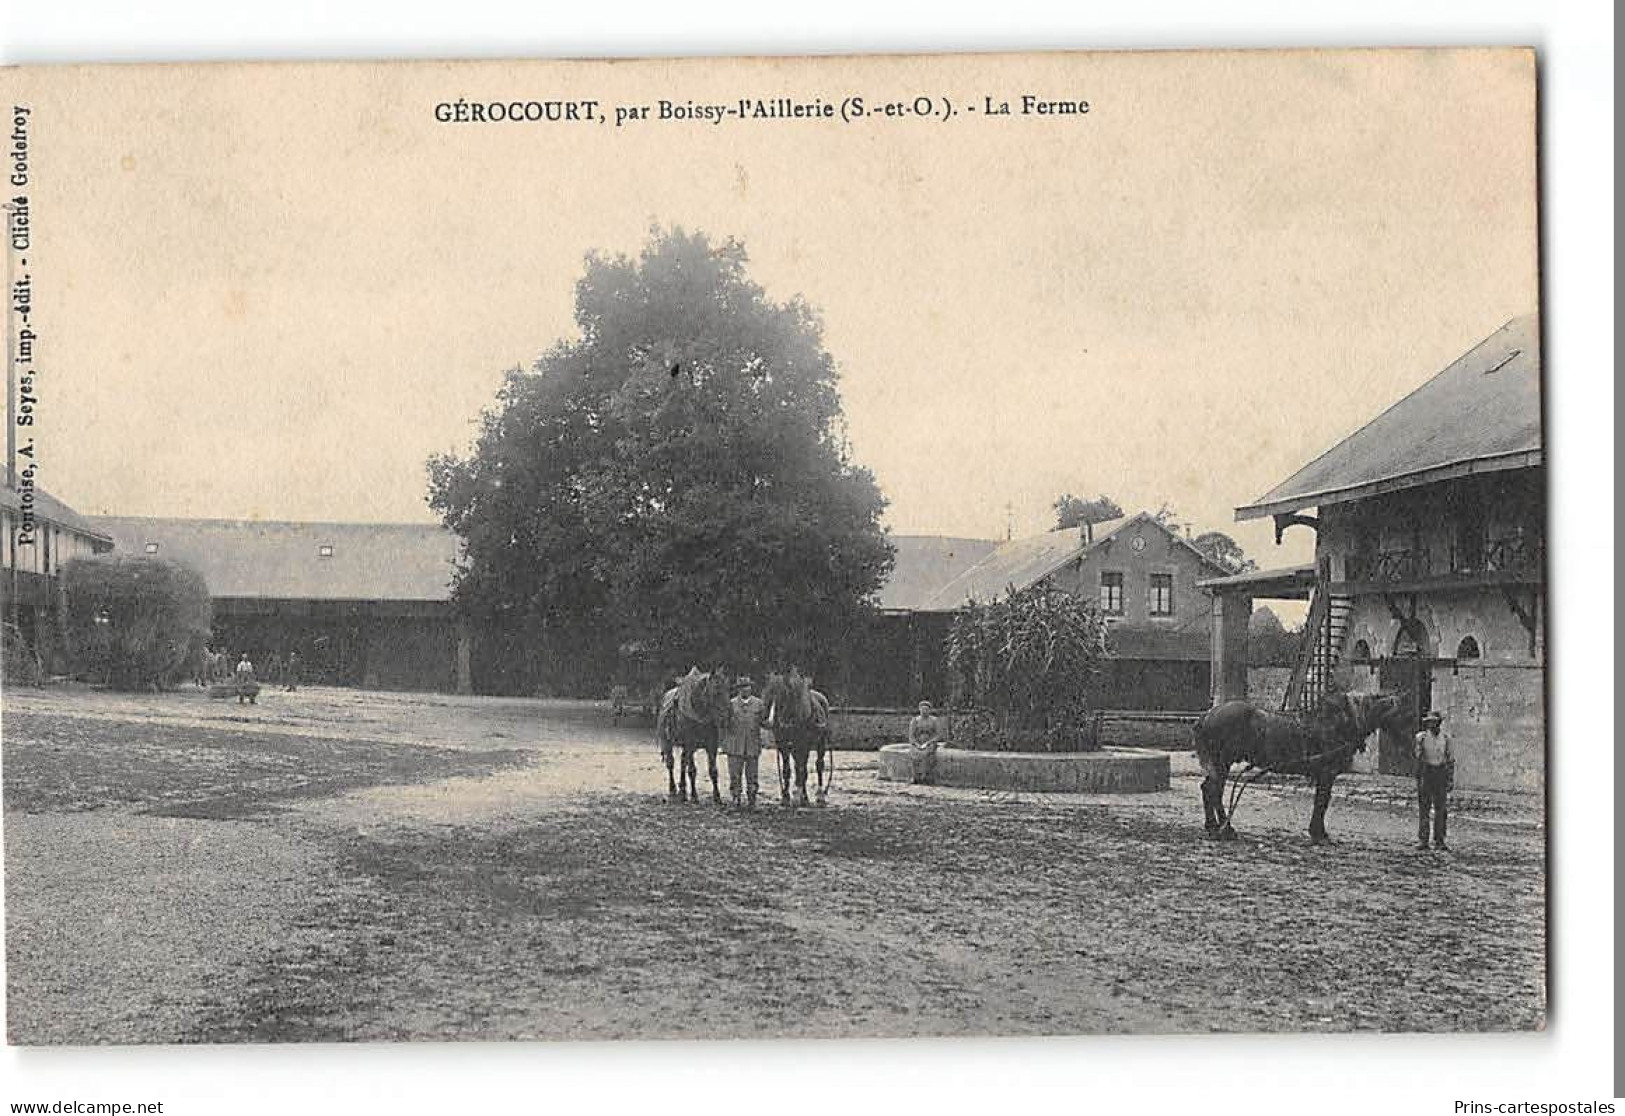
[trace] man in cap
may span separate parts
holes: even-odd
[[[731,701],[732,715],[729,727],[723,736],[722,746],[727,756],[728,773],[731,799],[735,807],[741,806],[741,774],[744,778],[746,802],[749,809],[755,809],[759,786],[759,761],[762,748],[761,740],[762,722],[765,711],[762,699],[754,695],[752,679],[743,674],[735,683],[735,695]]]
[[[1414,741],[1419,803],[1418,849],[1428,849],[1429,819],[1431,812],[1433,844],[1434,849],[1445,850],[1448,809],[1448,796],[1453,783],[1455,760],[1452,739],[1442,728],[1443,715],[1436,711],[1429,711],[1422,717],[1422,730],[1416,734]]]

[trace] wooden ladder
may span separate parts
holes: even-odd
[[[1295,662],[1281,706],[1283,713],[1303,713],[1313,709],[1328,690],[1343,652],[1353,601],[1347,596],[1333,595],[1318,585],[1314,591]]]

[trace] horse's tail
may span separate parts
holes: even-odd
[[[665,691],[661,698],[656,715],[656,724],[655,733],[660,752],[663,758],[672,754],[674,738],[673,718],[677,715],[677,689]]]
[[[1207,760],[1211,755],[1211,743],[1205,729],[1205,723],[1209,714],[1205,713],[1193,722],[1191,728],[1191,744],[1192,750],[1203,767],[1207,766]]]

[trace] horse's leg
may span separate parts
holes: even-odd
[[[821,733],[816,740],[816,804],[821,807],[827,805],[827,788],[825,782],[825,764],[826,742]]]
[[[811,740],[803,738],[797,742],[794,752],[796,783],[796,805],[801,806],[809,806],[809,801],[807,791],[808,767],[809,754],[811,750]]]
[[[662,755],[668,774],[668,798],[673,801],[678,800],[678,787],[675,776],[675,761],[673,749],[665,746],[662,750]]]
[[[688,790],[688,800],[693,803],[698,803],[697,776],[697,766],[695,755],[698,745],[691,745],[684,749],[684,764]]]
[[[717,746],[714,742],[706,746],[708,761],[708,770],[713,791],[713,804],[722,805],[718,779]]]
[[[789,790],[791,777],[791,761],[788,746],[784,737],[775,735],[775,749],[778,763],[781,788],[781,805],[789,806],[791,802]]]
[[[1235,840],[1237,835],[1226,812],[1224,798],[1230,775],[1231,763],[1222,761],[1216,762],[1210,791],[1216,824],[1215,837],[1220,840]]]
[[[1326,812],[1330,802],[1333,783],[1336,777],[1336,773],[1322,773],[1317,775],[1312,813],[1309,828],[1311,840],[1314,844],[1330,843],[1331,839],[1326,830],[1324,822]]]
[[[1233,839],[1235,835],[1225,811],[1224,796],[1230,765],[1216,757],[1204,757],[1202,761],[1203,779],[1201,785],[1201,794],[1204,813],[1204,825],[1208,836],[1217,839]]]

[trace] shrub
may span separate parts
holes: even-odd
[[[203,577],[191,568],[169,560],[141,556],[105,555],[72,560],[62,571],[68,605],[69,644],[76,672],[120,689],[139,690],[168,687],[197,672],[210,632],[212,613],[209,591]]]
[[[956,618],[947,640],[947,659],[960,704],[969,708],[955,719],[956,730],[970,747],[1025,751],[1081,751],[1098,747],[1089,718],[1089,691],[1107,654],[1106,628],[1095,603],[1050,587],[1039,587],[987,604],[970,603]]]
[[[7,685],[20,685],[39,686],[44,682],[45,670],[41,658],[34,647],[29,645],[16,625],[7,622],[0,628],[3,632],[3,641],[0,645],[0,679]]]

